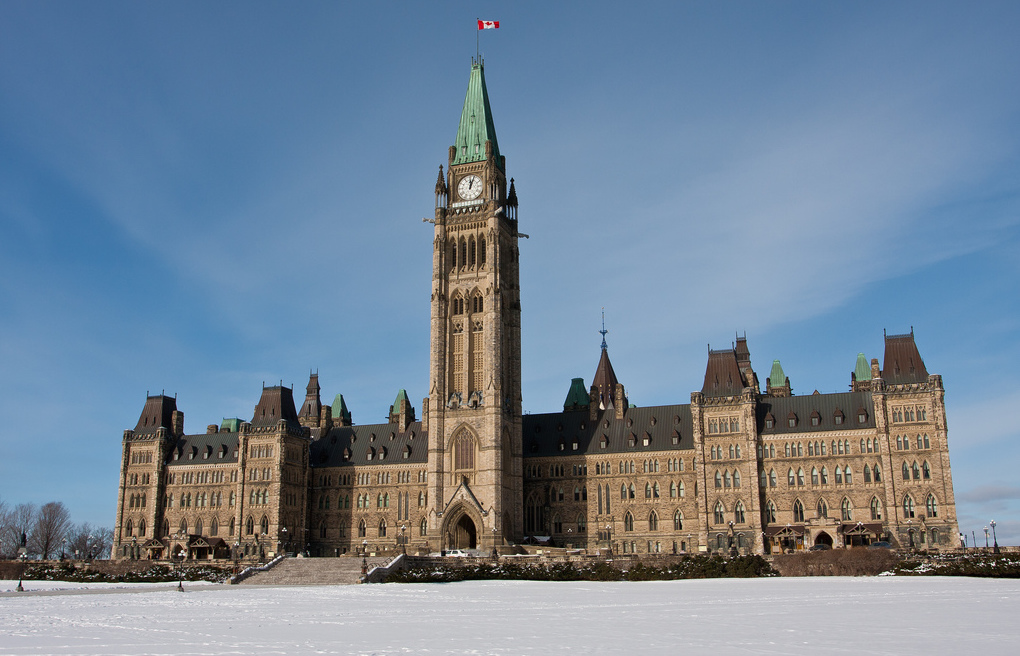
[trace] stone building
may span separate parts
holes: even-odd
[[[187,434],[174,397],[149,395],[135,428],[124,432],[114,551],[115,558],[268,556],[287,550],[322,556],[364,551],[433,551],[445,548],[498,548],[527,541],[616,553],[771,552],[823,544],[839,547],[887,540],[902,547],[946,548],[959,546],[941,377],[928,373],[911,334],[885,337],[884,361],[858,356],[847,393],[796,395],[778,360],[773,362],[763,393],[743,336],[728,349],[709,351],[703,387],[675,406],[634,407],[614,372],[604,338],[592,385],[572,380],[561,412],[523,416],[521,401],[521,343],[517,195],[496,138],[481,62],[473,62],[458,131],[435,185],[429,396],[421,401],[420,418],[403,389],[392,403],[387,424],[355,425],[342,395],[323,405],[317,373],[311,375],[299,409],[290,387],[264,387],[251,417],[227,419],[199,434]]]

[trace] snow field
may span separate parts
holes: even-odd
[[[707,648],[716,654],[788,654],[820,649],[828,653],[953,654],[959,653],[1014,654],[1020,649],[1020,581],[939,577],[731,579],[619,583],[488,581],[441,584],[397,584],[325,587],[185,586],[189,591],[130,589],[130,594],[56,593],[0,596],[0,654],[163,654],[179,656],[221,654],[546,654],[555,649],[584,653],[673,654]]]

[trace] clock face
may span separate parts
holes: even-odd
[[[472,200],[478,197],[482,191],[482,180],[476,175],[468,175],[461,179],[458,184],[458,193],[460,197],[465,200]]]

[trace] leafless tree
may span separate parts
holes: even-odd
[[[88,559],[92,558],[105,559],[110,557],[110,550],[112,546],[113,531],[109,528],[97,526],[96,527],[86,522],[73,526],[68,535],[68,549],[70,553],[81,559]]]
[[[7,506],[6,502],[0,499],[0,558],[8,557],[9,552],[7,546],[7,536],[10,526],[11,520],[10,515],[11,513]]]
[[[49,502],[41,507],[31,528],[28,539],[30,550],[40,554],[43,559],[49,559],[51,555],[58,553],[63,540],[72,526],[69,512],[62,502]]]
[[[34,504],[22,503],[13,507],[7,514],[6,530],[0,533],[0,553],[8,557],[16,557],[21,547],[26,546],[23,542],[35,523],[38,510]]]

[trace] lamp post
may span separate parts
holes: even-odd
[[[238,564],[240,544],[236,539],[232,546],[232,552],[234,567],[234,575],[236,576],[238,573]]]
[[[23,582],[23,578],[25,567],[25,563],[27,559],[27,551],[23,547],[18,557],[21,562],[19,577],[19,581],[18,585],[16,589],[17,592],[24,592]]]
[[[65,555],[67,551],[67,547],[68,541],[65,537],[62,541],[61,561],[65,559]]]
[[[284,526],[281,531],[284,552],[290,551],[288,548],[289,544],[287,536],[288,534],[288,529]]]
[[[607,523],[606,527],[607,552],[607,557],[612,558],[613,553],[612,548],[612,544],[611,533],[612,525]]]
[[[179,557],[178,571],[179,579],[178,592],[184,592],[183,585],[183,565],[186,555],[187,555],[184,549],[182,548],[178,555]]]
[[[496,542],[497,538],[496,538],[498,530],[494,525],[491,530],[493,535],[492,560],[497,561],[499,556]]]
[[[366,576],[368,571],[367,558],[367,539],[362,541],[362,553],[363,557],[362,564],[362,577]]]
[[[400,538],[402,554],[406,556],[406,539],[405,534],[407,526],[403,523],[400,528]]]
[[[964,534],[961,532],[960,534],[959,532],[959,537],[964,550],[966,550],[967,546],[966,538]]]
[[[986,542],[986,551],[988,550],[989,546],[989,540],[988,542],[989,534],[989,527],[985,526],[983,529]]]
[[[997,543],[997,538],[995,534],[995,529],[996,523],[994,519],[991,519],[989,525],[991,526],[993,534],[993,549],[995,554],[1000,554],[1000,549]]]

